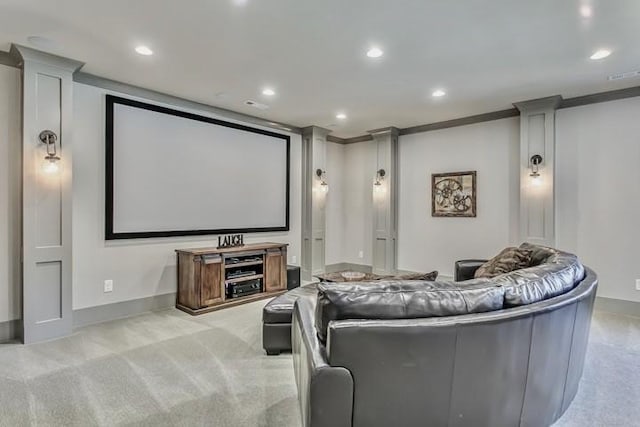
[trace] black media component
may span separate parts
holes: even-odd
[[[287,265],[287,290],[290,290],[299,287],[301,283],[300,280],[300,266],[295,266]]]
[[[231,299],[249,295],[258,293],[262,292],[262,283],[260,279],[253,280],[237,283],[227,283],[227,299]]]

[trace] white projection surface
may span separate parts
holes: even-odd
[[[112,137],[107,136],[107,151],[112,150],[113,169],[112,178],[112,205],[108,206],[110,195],[107,189],[107,238],[123,238],[284,230],[288,229],[288,136],[247,128],[240,129],[125,104],[116,98],[112,105]],[[109,186],[109,170],[106,178]]]

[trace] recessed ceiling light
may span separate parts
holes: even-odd
[[[589,18],[592,17],[593,13],[593,10],[591,6],[584,4],[586,5],[582,5],[579,10],[581,16],[585,18]]]
[[[377,47],[371,47],[367,52],[367,56],[371,58],[377,58],[382,56],[384,52],[379,48]]]
[[[446,95],[446,93],[445,91],[441,89],[438,89],[432,92],[432,94],[433,97],[441,97]]]
[[[600,49],[593,53],[590,57],[590,59],[595,60],[603,59],[604,58],[608,57],[611,53],[611,51],[607,49]]]
[[[345,113],[338,113],[337,115],[336,113],[336,118],[342,120],[346,119],[347,117]]]
[[[264,90],[263,88],[262,94],[267,96],[271,96],[275,95],[275,91],[273,89],[269,88],[265,88]]]
[[[153,52],[149,47],[142,45],[135,47],[135,51],[139,54],[141,55],[148,56],[153,55]]]

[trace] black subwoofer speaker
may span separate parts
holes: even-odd
[[[287,289],[290,290],[296,288],[300,286],[300,267],[296,266],[292,266],[288,265],[287,268]]]

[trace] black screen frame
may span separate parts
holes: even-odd
[[[106,157],[105,180],[105,240],[112,240],[154,238],[244,233],[256,233],[290,231],[290,136],[282,134],[196,114],[118,96],[106,94],[106,115],[105,138]],[[118,104],[211,124],[283,139],[286,143],[286,186],[285,209],[285,222],[284,226],[268,227],[255,227],[212,229],[196,229],[161,231],[119,232],[114,232],[114,116],[115,104]]]

